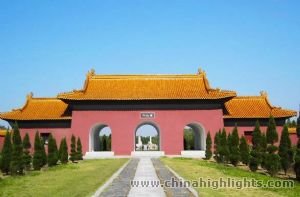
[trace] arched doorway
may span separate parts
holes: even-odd
[[[135,139],[134,150],[137,151],[159,151],[160,149],[160,135],[158,127],[155,124],[151,123],[142,123],[136,128],[135,135]]]
[[[109,126],[104,124],[100,124],[95,126],[91,129],[90,136],[90,151],[94,152],[107,151],[111,151],[111,130]]]
[[[204,128],[199,124],[197,123],[189,123],[191,124],[187,124],[184,128],[184,133],[183,140],[184,150],[187,151],[205,151],[206,147],[206,137]]]

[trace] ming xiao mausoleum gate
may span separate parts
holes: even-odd
[[[212,138],[218,130],[225,127],[228,133],[237,123],[239,135],[249,136],[254,128],[256,120],[260,120],[261,128],[265,132],[270,114],[275,118],[279,135],[286,120],[296,114],[296,112],[272,106],[268,100],[266,93],[262,92],[259,96],[237,96],[236,92],[210,88],[206,73],[200,70],[197,74],[186,75],[97,75],[93,70],[88,73],[83,89],[60,94],[53,98],[33,98],[32,94],[28,95],[26,103],[23,107],[0,115],[1,119],[8,121],[11,126],[17,121],[22,135],[29,133],[32,143],[36,130],[40,132],[41,137],[47,138],[51,132],[58,142],[65,136],[69,143],[72,134],[81,139],[83,151],[87,158],[113,156],[137,155],[142,153],[136,150],[136,132],[142,125],[152,125],[157,131],[159,138],[158,151],[148,151],[153,154],[162,155],[189,155],[204,156],[206,137],[209,130]],[[104,127],[109,127],[111,131],[111,151],[99,152],[99,134]],[[187,126],[194,131],[194,151],[184,151],[184,130]]]

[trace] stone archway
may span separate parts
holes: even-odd
[[[134,140],[132,156],[163,156],[165,152],[161,151],[161,133],[158,125],[155,123],[147,121],[148,122],[143,122],[138,125],[135,130],[134,135]],[[142,132],[143,128],[147,128],[152,130],[152,131],[156,134],[152,135],[152,139],[150,143],[150,134],[146,131],[144,135],[146,138],[142,144],[139,144],[139,139],[140,132]],[[138,145],[142,145],[143,147],[147,147],[145,152],[138,147]],[[152,144],[154,148],[150,149],[151,145]],[[146,149],[144,148],[143,148],[144,150]]]
[[[93,126],[90,132],[89,141],[89,150],[92,152],[109,151],[112,149],[110,148],[106,148],[106,147],[110,146],[111,148],[111,131],[110,127],[106,124],[98,124],[94,126]],[[109,144],[105,144],[105,149],[104,147],[103,149],[103,144],[100,144],[104,141],[101,142],[102,139],[101,136],[105,136],[106,143],[110,143]],[[107,140],[110,138],[110,139],[108,142]],[[101,135],[101,133],[103,134],[105,135]]]
[[[160,133],[158,128],[154,123],[146,122],[139,125],[138,126],[135,131],[135,151],[144,151],[146,146],[146,150],[159,151],[160,149]],[[137,146],[140,142],[142,146],[140,147]],[[148,144],[146,143],[152,143],[151,144]],[[154,146],[150,147],[152,145]]]
[[[182,156],[187,157],[203,157],[205,156],[206,144],[206,132],[204,127],[199,123],[190,123],[186,125],[185,124],[183,135],[183,150],[181,153]],[[190,136],[192,132],[193,138],[188,142],[187,142],[186,135],[185,135],[188,130]],[[186,144],[187,143],[189,143],[189,146],[191,148],[186,148],[188,147]]]

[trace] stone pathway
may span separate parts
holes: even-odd
[[[131,159],[131,160],[128,164],[119,175],[105,191],[101,194],[99,195],[102,197],[126,197],[128,194],[131,188],[130,181],[134,179],[138,163],[139,163],[139,159],[135,158],[136,159]]]
[[[173,174],[159,159],[153,157],[152,162],[156,170],[156,172],[159,178],[162,182],[168,180],[172,180],[172,179],[179,184],[179,181]],[[186,197],[194,197],[194,196],[187,188],[179,187],[173,187],[175,188],[167,187],[169,188],[164,188],[167,195],[167,196]]]
[[[165,193],[163,189],[160,185],[160,181],[157,176],[155,170],[155,169],[151,161],[151,158],[147,157],[141,157],[138,165],[135,177],[134,178],[134,183],[137,185],[134,187],[132,187],[128,195],[128,197],[166,197]]]
[[[168,196],[183,197],[193,197],[192,193],[186,188],[165,188],[160,185],[164,181],[174,179],[178,180],[172,173],[169,169],[165,167],[160,160],[148,157],[133,158],[128,164],[114,180],[108,188],[104,192],[99,195],[102,197],[164,197]],[[133,188],[131,185],[131,183],[135,185]]]

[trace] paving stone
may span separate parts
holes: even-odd
[[[138,163],[139,163],[139,159],[137,158],[133,158],[135,159],[131,159],[131,160],[128,164],[122,171],[117,178],[113,180],[112,184],[101,194],[100,193],[100,197],[126,197],[128,194],[131,188],[130,182],[134,179]]]
[[[178,182],[179,182],[179,180],[173,174],[160,160],[156,158],[152,158],[152,162],[156,170],[157,175],[161,181],[162,182],[163,182],[167,180],[171,180],[172,178]],[[168,187],[163,188],[165,189],[167,196],[178,197],[194,197],[194,196],[187,188],[181,187],[176,187],[172,188]]]
[[[139,162],[134,180],[138,184],[134,187],[132,187],[128,195],[128,197],[164,197],[166,196],[162,186],[161,188],[161,186],[159,178],[158,178],[154,167],[150,157],[141,157]]]

